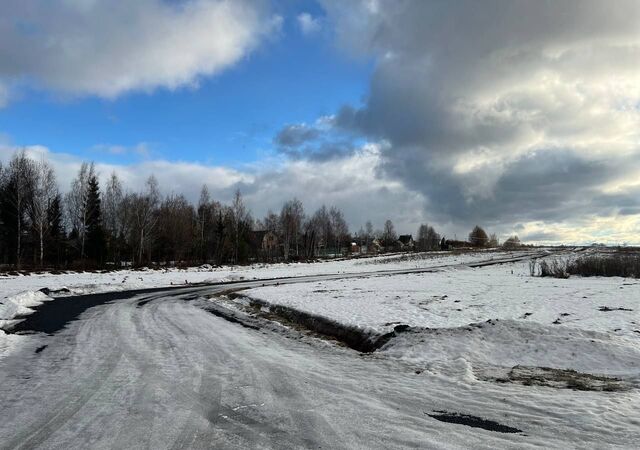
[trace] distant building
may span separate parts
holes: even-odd
[[[415,243],[411,234],[407,234],[409,235],[401,235],[398,237],[398,241],[400,250],[406,250],[404,251],[413,250],[415,246]]]
[[[267,230],[259,230],[250,232],[250,245],[252,254],[258,257],[269,259],[277,258],[281,256],[279,241],[277,235],[273,231]]]
[[[381,252],[383,247],[382,246],[379,240],[380,239],[374,238],[371,242],[370,246],[367,247],[367,253],[377,253]]]

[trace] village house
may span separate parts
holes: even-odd
[[[407,234],[409,235],[400,235],[398,239],[398,246],[400,250],[405,251],[410,251],[414,249],[415,243],[411,234]]]

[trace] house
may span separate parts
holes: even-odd
[[[401,235],[398,237],[398,241],[400,250],[402,250],[406,251],[413,250],[415,245],[413,238],[411,234],[407,235]]]
[[[260,230],[256,231],[251,231],[249,242],[252,255],[257,258],[271,260],[281,256],[280,254],[279,241],[277,235],[273,231],[267,230]]]
[[[381,252],[383,247],[382,246],[378,238],[375,238],[367,248],[367,253],[372,253],[376,254]]]

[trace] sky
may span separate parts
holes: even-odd
[[[513,234],[530,243],[640,243],[640,1],[545,0],[422,0],[284,1],[267,0],[0,0],[0,161],[6,162],[17,149],[26,149],[35,159],[44,156],[56,167],[60,189],[65,192],[82,161],[94,161],[103,180],[115,170],[130,190],[140,189],[148,175],[155,174],[164,193],[183,193],[194,202],[205,183],[214,198],[227,202],[239,188],[257,218],[295,196],[302,200],[309,214],[322,204],[340,206],[354,232],[370,219],[378,229],[390,217],[400,233],[415,233],[420,223],[429,223],[448,237],[464,237],[476,223],[503,239]]]

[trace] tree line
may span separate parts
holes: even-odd
[[[340,208],[322,206],[308,215],[301,201],[295,198],[285,202],[279,212],[269,211],[263,219],[254,219],[238,190],[229,204],[224,204],[211,198],[206,184],[202,188],[198,202],[194,205],[181,194],[161,195],[157,179],[152,174],[139,192],[127,190],[115,172],[110,175],[105,185],[101,186],[93,163],[82,163],[66,194],[59,193],[55,171],[47,160],[33,160],[23,150],[15,153],[6,166],[0,165],[0,264],[5,267],[109,268],[158,264],[238,264],[257,261],[311,260],[318,257],[337,256],[354,251],[367,253],[402,249],[425,251],[441,249],[445,242],[431,226],[420,225],[416,240],[407,247],[396,233],[392,221],[387,219],[382,230],[374,231],[371,221],[352,235]]]

